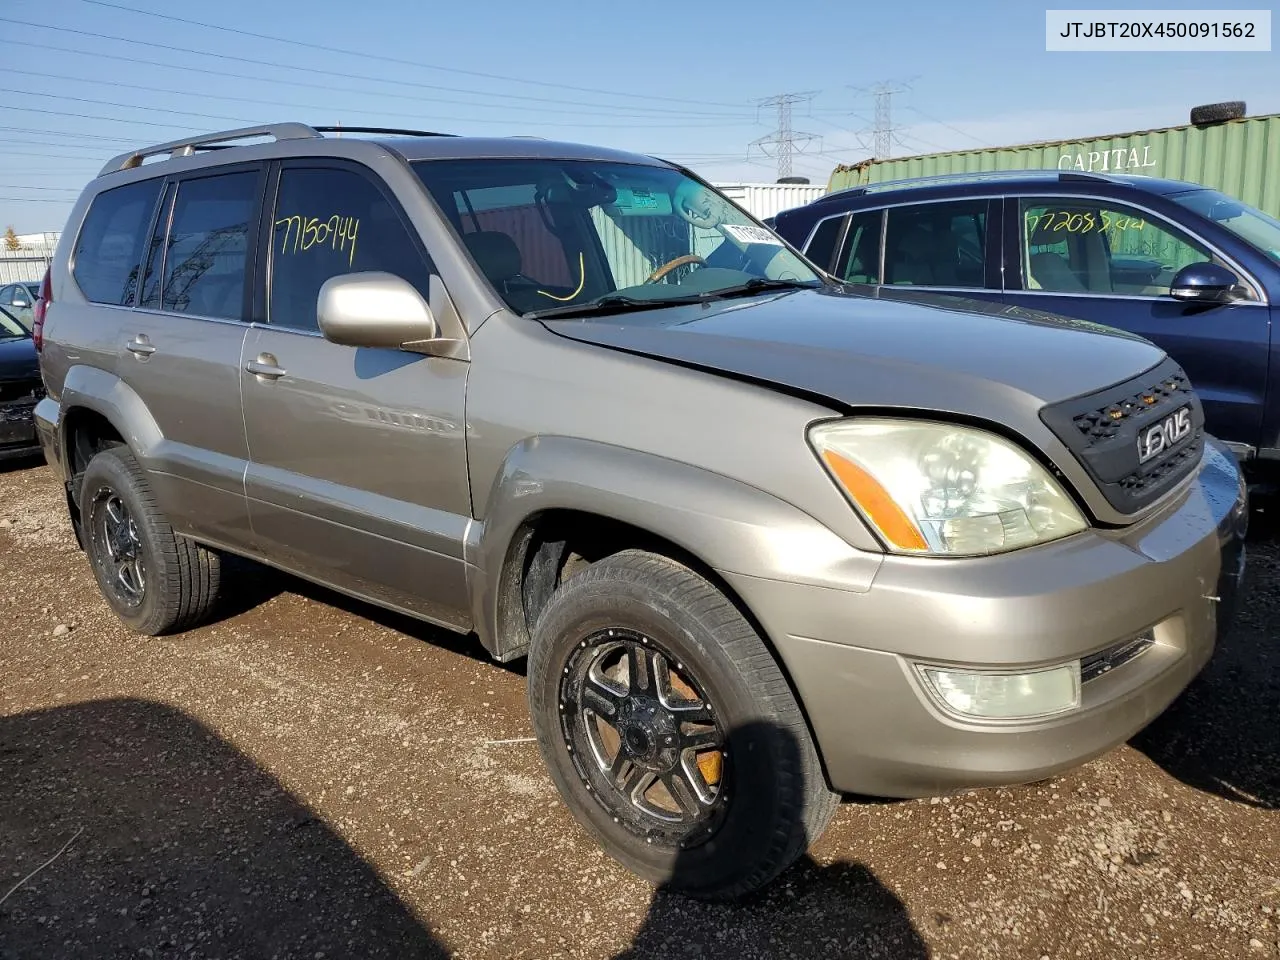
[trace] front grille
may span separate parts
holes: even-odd
[[[1086,683],[1103,675],[1139,657],[1154,645],[1154,636],[1148,631],[1138,636],[1081,659],[1081,682]]]
[[[1205,442],[1203,408],[1183,370],[1170,358],[1148,373],[1101,391],[1048,406],[1041,411],[1041,419],[1070,450],[1084,466],[1110,505],[1122,513],[1134,513],[1157,499],[1195,469],[1200,460]],[[1185,406],[1190,409],[1191,432],[1175,444],[1164,449],[1144,463],[1140,462],[1139,439],[1143,432]]]

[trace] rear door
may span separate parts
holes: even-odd
[[[1182,366],[1203,401],[1207,431],[1240,448],[1258,444],[1267,383],[1270,315],[1254,288],[1252,300],[1223,305],[1188,304],[1169,297],[1171,278],[1183,267],[1196,262],[1215,261],[1239,274],[1241,270],[1187,230],[1150,211],[1110,199],[1042,196],[1009,198],[1006,220],[1006,301],[1130,331],[1159,344]]]
[[[294,572],[453,627],[469,623],[463,546],[471,515],[465,448],[464,403],[468,363],[389,349],[356,348],[332,343],[319,334],[316,309],[319,288],[328,278],[352,272],[387,271],[411,283],[430,303],[433,271],[425,249],[391,192],[364,167],[335,160],[294,160],[280,165],[263,228],[262,257],[269,277],[256,311],[267,322],[255,324],[245,346],[240,373],[250,457],[246,483],[253,529],[266,555]]]
[[[251,542],[243,483],[248,457],[240,397],[239,362],[248,327],[245,321],[252,284],[250,251],[254,242],[265,175],[263,164],[223,167],[169,180],[151,232],[137,307],[120,324],[116,372],[142,400],[163,435],[145,464],[160,504],[177,531],[232,547],[247,547]]]

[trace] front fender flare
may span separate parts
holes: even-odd
[[[883,558],[880,554],[857,550],[803,510],[771,494],[730,477],[656,455],[590,440],[546,436],[525,440],[510,450],[484,502],[483,519],[474,524],[466,546],[475,628],[486,648],[502,660],[527,647],[528,636],[523,624],[503,637],[499,605],[504,583],[523,572],[511,567],[521,535],[542,512],[566,509],[624,523],[674,544],[718,572],[859,591],[868,589]]]

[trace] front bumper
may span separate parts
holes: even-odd
[[[1032,782],[1081,764],[1131,737],[1168,707],[1210,659],[1218,635],[1239,602],[1248,511],[1247,497],[1234,454],[1211,440],[1192,487],[1156,515],[1122,531],[1091,531],[1051,544],[987,558],[957,559],[887,557],[870,589],[863,593],[723,573],[765,627],[789,673],[809,718],[832,786],[844,792],[901,797],[932,795],[971,788]],[[1144,653],[1083,684],[1081,707],[1044,720],[984,721],[962,718],[943,709],[925,689],[913,662],[983,670],[1032,669],[1060,664],[1108,649],[1149,629],[1156,640]]]
[[[33,421],[33,410],[35,400],[24,400],[0,402],[0,461],[17,458],[31,457],[42,450]]]

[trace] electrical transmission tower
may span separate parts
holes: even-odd
[[[874,99],[874,124],[871,131],[873,158],[879,160],[888,159],[891,154],[893,142],[897,139],[892,120],[891,100],[894,95],[903,93],[910,89],[908,84],[887,81],[876,84],[869,88],[852,88],[861,92],[870,92]]]
[[[776,158],[778,179],[790,177],[793,169],[792,160],[795,154],[804,152],[804,147],[820,138],[812,134],[794,131],[792,123],[792,111],[795,104],[807,102],[816,95],[816,91],[811,92],[782,94],[757,101],[759,107],[775,107],[777,111],[777,128],[771,133],[752,142],[748,147],[757,147],[764,155]]]

